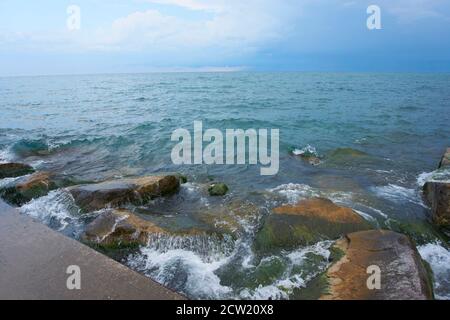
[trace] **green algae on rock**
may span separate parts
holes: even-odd
[[[35,170],[30,166],[25,164],[19,163],[3,163],[5,164],[0,164],[0,179],[9,178],[13,178],[22,176],[30,174],[35,172]]]
[[[336,239],[345,234],[351,232],[371,229],[370,224],[354,211],[352,209],[338,206],[328,199],[318,198],[311,198],[313,199],[304,200],[293,206],[285,206],[274,209],[272,214],[266,220],[263,227],[258,233],[255,240],[255,249],[258,251],[271,251],[277,248],[282,249],[291,249],[300,246],[310,245],[322,240],[327,240]]]
[[[209,186],[208,191],[210,196],[222,196],[226,195],[229,190],[228,186],[226,184],[222,183],[214,183]]]

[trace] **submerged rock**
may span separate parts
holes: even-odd
[[[204,230],[191,227],[183,229],[179,229],[175,230],[154,222],[142,218],[136,214],[126,209],[107,209],[86,227],[85,232],[81,235],[81,240],[88,243],[112,249],[117,249],[127,247],[134,247],[142,245],[148,245],[150,241],[155,240],[175,238],[180,237],[182,238],[192,236],[206,236],[208,233]]]
[[[433,298],[431,278],[425,262],[423,262],[417,250],[412,242],[407,236],[390,231],[378,230],[373,230],[353,233],[336,242],[335,248],[342,251],[343,256],[328,269],[327,274],[329,286],[327,294],[323,295],[320,299],[347,300],[424,300]],[[377,266],[381,272],[381,288],[370,290],[368,286],[368,278],[374,273],[366,271],[372,266]]]
[[[450,182],[446,182],[430,181],[425,184],[423,189],[426,201],[430,205],[431,209],[433,222],[440,227],[444,227],[446,228],[450,227]]]
[[[274,209],[272,214],[267,219],[263,227],[257,235],[255,242],[255,248],[259,251],[270,251],[276,248],[285,249],[292,249],[296,247],[310,245],[322,240],[327,240],[336,239],[345,234],[351,232],[371,229],[370,224],[354,211],[349,208],[338,206],[328,199],[320,198],[311,198],[313,199],[304,200],[293,206],[285,206]]]
[[[208,191],[210,196],[225,196],[229,189],[227,185],[223,183],[214,183],[209,186]]]
[[[261,209],[250,203],[246,202],[234,201],[234,202],[200,212],[196,214],[198,220],[209,227],[208,229],[222,233],[231,235],[235,237],[240,236],[245,231],[245,227],[250,225],[251,226],[255,225],[260,216]]]
[[[81,237],[82,241],[107,246],[116,247],[138,245],[147,245],[149,234],[160,234],[166,232],[151,222],[142,219],[135,215],[130,211],[119,209],[111,209],[97,217],[96,219],[87,226],[85,231]]]
[[[75,183],[72,179],[47,172],[37,172],[30,176],[25,177],[13,183],[13,185],[8,185],[0,191],[0,196],[6,201],[11,204],[20,206],[32,200],[46,195],[53,190],[71,185]]]
[[[179,189],[180,185],[180,181],[178,177],[174,175],[167,175],[165,176],[150,176],[132,179],[123,179],[104,182],[100,183],[75,186],[67,189],[71,193],[77,205],[84,211],[93,211],[108,207],[118,206],[131,203],[131,204],[140,205],[158,197],[170,195],[176,193]]]
[[[30,166],[25,164],[17,163],[7,163],[3,164],[0,164],[0,179],[9,178],[13,178],[22,176],[30,174],[35,172],[35,170]]]
[[[439,165],[439,168],[449,167],[450,165],[450,146],[446,151]]]
[[[312,147],[308,145],[308,146],[300,150],[296,149],[292,151],[291,150],[292,156],[293,155],[314,166],[318,165],[322,162],[321,161],[315,149],[315,148]]]

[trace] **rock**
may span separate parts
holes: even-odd
[[[423,189],[426,201],[430,205],[432,214],[432,219],[434,223],[440,227],[444,227],[446,228],[450,227],[450,182],[429,181],[425,184]]]
[[[207,226],[209,230],[231,235],[236,238],[243,234],[246,225],[255,225],[261,215],[260,208],[248,202],[234,201],[234,202],[209,209],[196,214],[198,220]]]
[[[439,165],[439,168],[442,168],[450,166],[450,146],[446,151]]]
[[[315,166],[320,164],[321,162],[320,158],[316,155],[315,149],[311,150],[306,148],[301,150],[296,150],[292,151],[292,154],[297,157],[310,164],[311,165]]]
[[[210,196],[224,196],[228,191],[229,190],[227,185],[223,183],[214,183],[209,186],[208,191]]]
[[[149,234],[162,234],[166,232],[151,222],[142,219],[135,215],[129,211],[120,209],[111,209],[97,217],[96,219],[87,226],[85,231],[81,237],[82,241],[96,244],[104,246],[117,247],[139,245],[147,245]]]
[[[131,211],[124,209],[107,209],[87,226],[80,239],[89,244],[100,246],[104,248],[117,249],[131,247],[136,247],[141,245],[146,246],[151,240],[172,239],[183,239],[187,237],[198,237],[196,238],[206,237],[213,234],[198,228],[190,227],[176,230],[155,222],[146,220]]]
[[[34,199],[47,195],[50,191],[73,184],[74,182],[69,178],[51,173],[47,172],[37,172],[30,176],[14,182],[13,185],[8,185],[0,191],[0,196],[9,203],[15,205],[20,206]]]
[[[422,260],[413,243],[407,236],[390,231],[378,230],[373,230],[353,233],[336,242],[336,246],[344,255],[328,269],[327,274],[329,286],[327,294],[323,295],[320,299],[345,300],[424,300],[433,298],[431,277],[426,265]],[[381,286],[379,290],[369,290],[367,285],[368,279],[372,273],[367,272],[368,266],[376,266],[380,268]]]
[[[274,249],[292,249],[301,246],[310,245],[322,240],[331,239],[336,239],[345,234],[351,232],[371,229],[370,224],[354,211],[349,208],[338,206],[328,199],[318,198],[311,198],[313,199],[304,200],[293,206],[285,206],[274,209],[272,214],[268,217],[263,227],[258,233],[255,240],[255,249],[259,251],[270,251]]]
[[[118,206],[126,204],[130,204],[140,205],[145,203],[152,199],[163,196],[174,194],[179,190],[180,183],[179,178],[174,175],[168,175],[166,176],[149,176],[141,178],[131,179],[123,179],[104,182],[95,184],[91,184],[76,186],[67,189],[74,198],[77,205],[84,211],[95,211],[104,208]]]
[[[300,155],[299,157],[304,161],[310,164],[311,165],[316,166],[320,164],[321,162],[320,158],[316,156],[312,155]]]
[[[27,175],[33,173],[34,173],[35,170],[30,166],[25,164],[17,163],[7,163],[3,164],[0,164],[0,179],[8,178],[12,178]]]

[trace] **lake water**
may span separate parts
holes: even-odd
[[[435,293],[437,297],[450,299],[450,255],[447,236],[428,223],[429,209],[422,201],[421,184],[435,170],[444,151],[450,144],[450,74],[212,73],[170,73],[161,74],[61,76],[0,78],[0,161],[20,161],[29,163],[38,169],[65,173],[82,179],[98,181],[127,176],[141,176],[158,172],[180,172],[188,176],[189,181],[175,197],[137,209],[144,218],[172,225],[197,225],[196,213],[203,210],[226,211],[236,206],[258,208],[251,219],[241,221],[243,231],[237,239],[214,237],[199,239],[163,239],[129,257],[125,264],[193,298],[299,298],[312,279],[326,269],[331,242],[323,241],[311,246],[257,256],[251,247],[255,234],[273,207],[314,196],[322,196],[354,209],[377,226],[407,233],[415,240],[423,257],[431,264],[435,277]],[[204,129],[280,129],[280,170],[276,176],[260,176],[259,166],[243,165],[208,165],[174,166],[170,157],[174,142],[170,140],[173,130],[180,128],[193,130],[193,121],[203,121]],[[84,218],[77,215],[69,198],[60,190],[24,205],[22,212],[36,217],[72,237],[78,237],[85,225]],[[224,181],[230,188],[230,194],[223,198],[209,198],[201,187],[210,181]],[[319,166],[311,166],[292,153],[307,149],[323,159]]]

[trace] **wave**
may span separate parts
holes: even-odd
[[[422,207],[427,208],[427,207],[423,202],[420,193],[415,189],[406,188],[398,185],[392,184],[388,184],[390,185],[371,187],[372,191],[379,197],[398,203],[405,203],[407,202],[422,206]]]
[[[450,294],[447,289],[450,285],[450,251],[438,243],[430,243],[419,247],[418,246],[418,250],[423,259],[429,263],[433,272],[434,280],[434,287],[435,295],[436,299],[445,300],[450,300]]]
[[[197,236],[185,237],[163,237],[150,239],[148,246],[141,248],[139,253],[129,257],[127,263],[131,267],[142,272],[153,279],[167,286],[184,293],[191,297],[198,299],[216,299],[228,297],[232,291],[230,287],[221,285],[221,280],[215,273],[217,270],[228,262],[232,256],[231,252],[234,247],[234,243],[229,238],[222,241],[216,237]]]
[[[322,197],[327,198],[333,201],[338,203],[342,203],[346,204],[351,202],[352,196],[352,192],[325,192],[314,188],[310,186],[305,184],[300,184],[290,183],[288,184],[284,184],[268,190],[269,192],[277,194],[283,197],[290,204],[295,204],[302,200],[315,197]]]
[[[298,148],[294,148],[292,151],[292,154],[296,156],[312,156],[319,157],[319,155],[315,147],[312,146],[308,144],[304,147],[299,149]]]
[[[419,187],[423,187],[427,182],[450,182],[450,168],[443,168],[430,172],[424,172],[420,174],[417,178],[417,182],[416,182]]]
[[[287,269],[280,278],[267,285],[261,285],[254,289],[243,289],[239,294],[239,298],[243,299],[262,300],[289,299],[296,289],[306,288],[309,282],[317,276],[326,270],[329,265],[330,252],[329,249],[334,241],[322,241],[310,246],[298,249],[291,252],[284,253],[281,257],[287,260]],[[277,256],[272,256],[261,260],[260,266],[269,260],[281,258]],[[313,270],[306,271],[314,264]],[[298,268],[303,271],[297,272]]]
[[[22,214],[25,214],[35,218],[53,228],[59,231],[63,231],[70,226],[80,233],[83,224],[79,220],[80,217],[79,212],[79,208],[75,205],[72,197],[66,192],[62,190],[56,190],[51,192],[46,196],[35,199],[24,205],[19,209]]]

